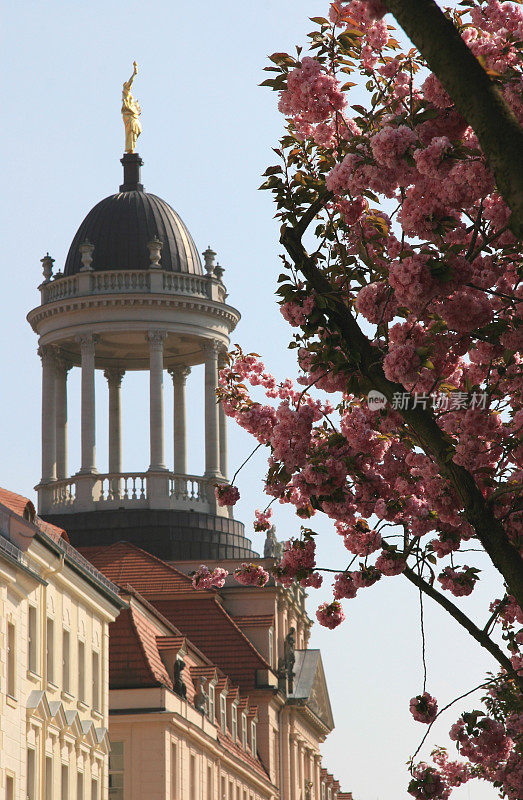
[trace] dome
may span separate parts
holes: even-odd
[[[161,251],[160,266],[163,270],[199,275],[203,275],[201,261],[195,244],[187,228],[179,216],[167,202],[153,194],[145,192],[140,182],[140,167],[142,162],[138,154],[125,154],[122,160],[124,167],[124,182],[118,193],[105,198],[92,208],[78,229],[68,252],[64,270],[65,277],[80,272],[82,264],[79,246],[87,240],[94,246],[92,268],[96,271],[123,270],[148,270],[150,259],[147,244],[156,236],[162,240],[163,246]]]

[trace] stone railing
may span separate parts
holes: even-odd
[[[224,302],[226,298],[226,291],[222,282],[213,276],[203,276],[164,271],[160,269],[136,270],[86,271],[70,277],[65,277],[60,274],[52,280],[43,283],[40,287],[43,305],[50,303],[88,295],[115,294],[172,294]]]
[[[40,514],[63,514],[98,510],[144,508],[186,510],[229,516],[228,509],[217,506],[215,495],[215,479],[190,475],[183,475],[167,471],[163,472],[131,472],[96,474],[79,474],[65,480],[59,480],[38,486]]]

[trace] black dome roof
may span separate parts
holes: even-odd
[[[126,154],[122,160],[124,167],[124,183],[120,188],[120,192],[105,198],[92,208],[80,226],[70,246],[64,270],[66,276],[78,273],[82,266],[79,246],[87,240],[94,245],[92,267],[95,271],[122,270],[143,270],[148,268],[150,260],[147,244],[157,235],[163,242],[160,265],[163,270],[201,275],[203,271],[197,248],[185,224],[167,202],[153,194],[146,193],[140,182],[140,167],[143,162],[137,154]]]

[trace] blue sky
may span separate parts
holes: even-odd
[[[231,0],[187,4],[175,1],[100,0],[38,3],[24,0],[3,6],[3,173],[2,302],[0,318],[0,441],[2,445],[0,485],[31,496],[40,472],[40,367],[34,335],[24,317],[37,304],[41,270],[40,259],[48,250],[61,268],[76,229],[90,208],[120,185],[124,136],[120,112],[120,90],[136,58],[140,71],[133,90],[141,105],[143,130],[138,149],[145,163],[142,173],[145,187],[170,202],[187,224],[201,252],[210,243],[224,268],[230,303],[242,312],[242,320],[232,339],[248,351],[257,351],[277,378],[296,373],[294,359],[286,347],[290,333],[274,301],[275,282],[280,270],[277,226],[269,193],[257,192],[265,166],[270,165],[283,121],[276,108],[276,95],[260,87],[267,54],[301,44],[312,26],[307,17],[326,14],[327,4],[318,0],[270,0],[253,5]],[[410,720],[407,701],[422,688],[419,617],[415,590],[401,578],[389,578],[345,604],[346,622],[333,633],[314,626],[311,647],[321,647],[337,727],[324,746],[325,764],[357,800],[389,800],[407,796],[405,763],[424,733],[424,727]],[[479,683],[493,663],[448,617],[425,602],[430,692],[443,704]],[[146,375],[126,375],[123,386],[124,469],[139,470],[147,467],[148,407]],[[196,369],[189,379],[189,469],[197,474],[203,471],[203,378]],[[265,504],[261,489],[264,461],[260,451],[238,477],[242,496],[236,516],[250,526],[254,509]],[[328,519],[314,518],[322,566],[336,567],[344,563],[346,554]],[[70,471],[79,467],[79,374],[70,374]],[[486,589],[480,588],[462,605],[480,620],[488,618],[488,600],[502,592],[496,575],[489,574]],[[107,453],[106,388],[102,378],[98,383],[97,451],[100,470],[105,468]],[[229,425],[231,473],[255,445],[248,435]],[[275,508],[279,539],[295,534],[299,525],[288,509]],[[480,783],[461,788],[453,797],[487,800],[498,794]],[[458,714],[450,712],[440,723],[423,752],[427,758],[431,744],[446,743],[448,729]],[[328,588],[310,594],[309,613],[330,594]],[[171,396],[166,383],[166,440],[169,453]]]

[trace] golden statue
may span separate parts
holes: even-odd
[[[125,153],[132,153],[135,151],[136,141],[142,130],[139,118],[142,109],[131,93],[131,88],[134,78],[138,72],[136,60],[133,64],[133,73],[129,80],[123,84],[122,97],[122,113],[125,129]]]

